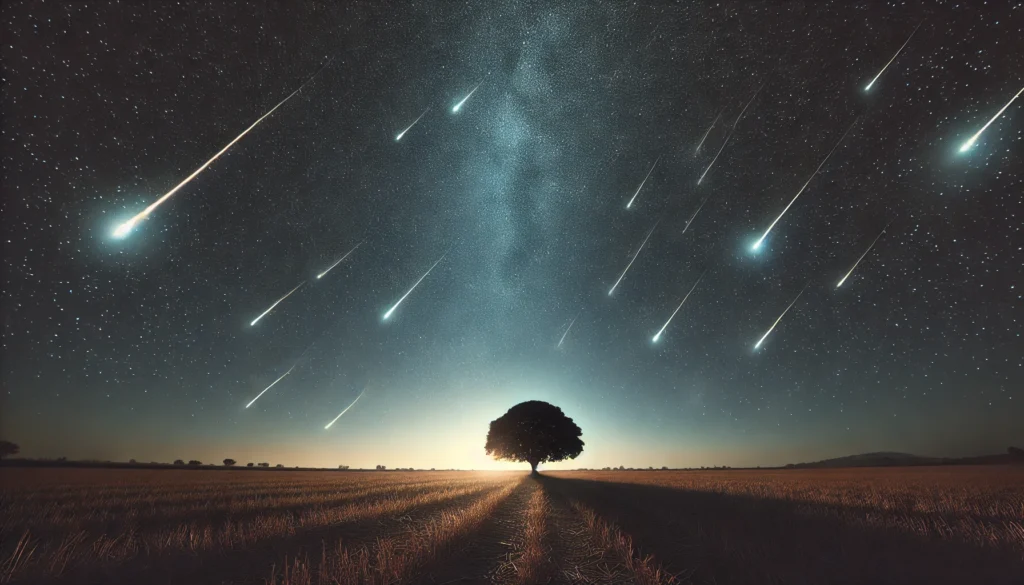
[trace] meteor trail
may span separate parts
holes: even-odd
[[[733,130],[742,118],[745,112],[763,88],[767,81],[767,77],[759,87],[741,111],[739,115],[735,121],[734,120]]]
[[[695,150],[694,155],[695,156],[699,153],[700,149],[713,128],[717,123],[721,116],[724,111],[724,107],[716,117],[711,126],[707,130],[700,141]]]
[[[611,289],[609,290],[608,295],[611,296],[630,268],[635,261],[640,252],[644,247],[655,229],[657,225],[657,222],[650,230],[635,254]]]
[[[130,234],[136,225],[141,221],[145,219],[158,207],[196,177],[230,148],[275,111],[303,89],[308,84],[330,63],[330,61],[319,70],[298,88],[257,120],[201,166],[176,186],[136,215],[116,228],[113,233],[114,238],[123,238]]]
[[[249,403],[246,406],[247,409],[254,403],[267,391],[275,385],[281,380],[285,377],[291,373],[295,366],[293,365],[290,369],[277,379],[268,386],[261,392]]]
[[[482,80],[477,86],[473,88],[469,94],[467,95],[452,108],[452,113],[457,113],[463,105],[473,94],[479,88],[482,83]]]
[[[766,333],[761,337],[753,348],[757,349],[774,329],[784,316],[794,305],[809,285],[809,281],[796,297],[776,320]]]
[[[568,333],[571,329],[573,325],[582,311],[582,309],[580,309],[576,316],[572,320],[562,336],[556,347],[556,349],[561,346]]]
[[[254,326],[257,322],[270,312],[279,304],[287,298],[297,290],[304,285],[306,281],[305,280],[286,294],[275,302],[265,311],[256,318],[250,323],[250,326]]]
[[[923,19],[917,26],[905,42],[893,56],[864,89],[865,92],[870,91],[874,83],[875,83],[888,67],[898,56],[911,40],[923,23]]]
[[[406,134],[430,109],[429,106],[420,116],[415,119],[412,123],[396,136],[395,140],[400,141],[405,134]]]
[[[653,338],[651,342],[657,343],[659,340],[662,334],[675,316],[703,278],[706,273],[706,270],[697,280],[689,291],[685,296],[666,322]]]
[[[976,133],[960,147],[959,152],[963,153],[970,149],[980,137],[983,132],[1024,92],[1024,88],[1023,88],[1005,105]]]
[[[439,263],[443,260],[446,255],[445,254],[428,269],[412,287],[384,314],[383,319],[385,320],[389,319],[391,315],[398,307],[426,277],[433,269]]]
[[[700,185],[706,175],[714,165],[720,155],[728,143],[734,131],[730,131],[722,145],[717,153],[710,163],[701,176],[698,181],[698,185]],[[733,127],[735,129],[735,123]]]
[[[636,198],[639,193],[650,176],[656,166],[660,160],[661,156],[659,156],[656,161],[652,166],[650,170],[641,183],[634,195],[628,203],[626,208],[629,209],[632,205]]]
[[[317,275],[317,279],[320,279],[328,273],[335,267],[343,261],[364,242],[361,241],[338,260],[324,271]]]
[[[680,236],[684,235],[690,226],[692,222],[699,213],[708,200],[710,199],[711,195],[708,195],[701,203],[700,205],[687,221],[683,231],[681,232]]]
[[[892,222],[891,220],[876,237],[868,247],[842,279],[837,283],[836,288],[841,287],[846,280],[853,272],[859,264],[871,250],[881,236],[888,228]]]
[[[356,404],[357,401],[362,397],[366,390],[364,389],[358,397],[336,417],[329,423],[325,426],[325,430],[329,429],[337,420]]]
[[[856,118],[851,125],[836,144],[829,152],[827,156],[823,159],[816,169],[789,203],[770,225],[752,247],[753,250],[758,250],[769,233],[802,193],[843,141],[849,132],[857,122]]]

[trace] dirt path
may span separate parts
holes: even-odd
[[[625,568],[591,537],[590,530],[584,519],[560,495],[547,492],[548,508],[548,527],[546,542],[547,547],[550,552],[550,563],[549,574],[554,584],[575,585],[588,584],[609,585],[628,584],[633,582],[632,577]]]

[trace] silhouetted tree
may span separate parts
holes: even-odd
[[[265,462],[263,462],[259,463],[259,466],[262,467],[266,468],[269,467],[269,463]]]
[[[348,470],[350,466],[346,465],[339,465],[338,469],[341,470]]]
[[[250,462],[248,464],[247,462],[247,467],[254,467],[254,463]]]
[[[227,458],[223,460],[223,461],[224,466],[231,467],[229,466],[234,466],[236,463],[236,461],[232,459],[228,458]]]
[[[1016,447],[1010,446],[1007,451],[1009,455],[1014,459],[1024,461],[1024,450]]]
[[[179,459],[178,459],[173,462],[174,465],[183,465],[185,464],[183,460]]]
[[[0,440],[0,459],[6,456],[16,455],[20,452],[20,447],[16,444],[10,441]]]
[[[386,470],[386,466],[382,465],[377,465],[375,470],[382,471]]]
[[[274,467],[279,468],[283,468],[284,466],[284,465],[279,463]]]
[[[202,465],[201,461],[197,460],[190,460],[188,463],[188,465],[193,466],[200,466]]]
[[[532,473],[536,475],[538,463],[575,459],[583,450],[582,430],[559,408],[543,401],[527,401],[514,406],[503,416],[491,422],[485,446],[485,453],[501,460],[529,462]]]

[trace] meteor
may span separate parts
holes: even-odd
[[[923,19],[917,26],[905,42],[893,56],[864,89],[865,92],[870,91],[874,83],[875,83],[888,67],[898,56],[911,40],[923,23]]]
[[[467,95],[452,108],[452,113],[456,113],[460,110],[463,105],[473,94],[479,88],[482,83],[482,80],[477,86],[473,88],[469,94]]]
[[[384,315],[382,320],[388,320],[392,314],[399,306],[427,276],[433,269],[439,263],[443,260],[446,255],[446,253],[427,270],[424,274]]]
[[[754,251],[758,250],[769,233],[807,187],[812,180],[844,140],[847,135],[857,122],[859,117],[857,117],[833,148],[829,152],[827,156],[823,159],[816,169],[789,203],[770,225],[752,247]]]
[[[659,156],[656,161],[652,166],[650,170],[641,183],[634,195],[628,203],[626,207],[628,209],[631,207],[637,196],[650,176],[653,171],[660,160],[661,156]]]
[[[338,260],[333,264],[325,270],[317,275],[317,279],[320,279],[331,271],[335,267],[343,261],[364,242],[361,241]]]
[[[395,137],[396,142],[401,140],[404,135],[428,112],[430,109],[429,107],[407,127]]]
[[[700,205],[687,221],[683,231],[681,232],[680,236],[684,235],[690,226],[692,222],[699,213],[708,200],[710,199],[711,195],[708,195],[701,203]]]
[[[706,273],[706,270],[697,280],[689,291],[685,296],[666,322],[653,338],[651,342],[657,343],[659,340],[662,334],[675,316],[703,278]]]
[[[716,117],[712,124],[708,129],[697,146],[695,150],[694,155],[695,156],[699,153],[700,149],[713,128],[717,123],[721,116],[724,111],[724,107]]]
[[[742,118],[745,112],[763,88],[767,81],[767,77],[759,87],[741,111],[739,115],[735,121],[734,120],[733,130]]]
[[[759,348],[763,342],[774,329],[784,316],[794,305],[809,285],[809,281],[800,292],[777,319],[769,329],[758,341],[753,348],[755,349]]]
[[[853,272],[859,264],[871,250],[881,236],[888,228],[892,222],[891,220],[876,237],[868,247],[842,279],[837,283],[836,288],[840,288],[843,284]]]
[[[655,229],[657,225],[657,222],[650,230],[640,246],[618,279],[608,292],[608,295],[611,296],[630,268],[635,261],[640,252],[644,247]]]
[[[295,366],[293,365],[290,369],[268,386],[254,398],[251,402],[246,405],[246,410],[254,403],[267,391],[279,382],[285,377],[291,373]]]
[[[304,285],[306,281],[305,280],[286,294],[275,302],[265,311],[253,320],[250,324],[250,326],[254,326],[257,322],[270,312],[279,304]]]
[[[701,176],[698,181],[698,185],[700,185],[706,175],[714,165],[731,138],[733,131],[730,131],[722,145],[717,153],[710,163]],[[735,129],[735,123],[733,127]]]
[[[298,88],[257,120],[201,166],[172,189],[136,215],[116,228],[113,233],[114,237],[120,239],[127,237],[139,222],[146,219],[153,211],[196,177],[223,154],[265,119],[299,92],[317,76],[330,62],[330,61],[319,70]]]
[[[963,153],[971,149],[975,143],[980,137],[983,132],[1024,92],[1024,88],[1023,88],[1005,105],[976,133],[960,147],[959,152]]]
[[[562,336],[556,347],[556,349],[560,347],[564,341],[564,340],[571,329],[573,325],[582,311],[582,309],[580,309],[576,316],[572,320]]]
[[[324,427],[325,430],[329,429],[337,420],[356,404],[361,397],[362,397],[366,390],[364,389],[362,393],[347,407],[336,417],[329,423]]]

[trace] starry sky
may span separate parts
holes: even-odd
[[[518,402],[535,398],[557,404],[583,428],[585,452],[561,467],[771,465],[882,450],[946,456],[999,452],[1024,438],[1015,421],[1024,420],[1024,308],[1020,281],[1024,259],[1024,99],[1012,103],[965,154],[958,149],[1024,86],[1024,9],[1016,3],[941,3],[924,11],[896,3],[529,3],[346,2],[336,5],[5,2],[3,6],[3,350],[0,437],[20,443],[24,456],[168,461],[176,459],[267,461],[289,465],[503,468],[482,452],[488,423]],[[113,230],[167,192],[303,83],[305,87],[120,240]],[[755,252],[753,244],[807,181],[805,189]],[[382,315],[443,255],[441,260],[386,321]],[[655,344],[652,338],[701,275],[699,284]],[[835,285],[880,233],[876,243],[841,288]],[[306,284],[254,324],[255,317],[304,280]],[[753,346],[803,289],[800,296],[759,348]],[[320,280],[316,276],[359,243],[358,249]],[[869,92],[863,89],[914,33]],[[260,391],[290,369],[290,374],[246,408]],[[359,401],[328,430],[323,427],[358,397]],[[607,292],[636,255],[613,295]]]

